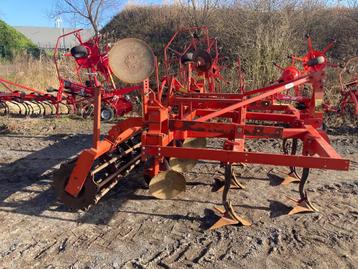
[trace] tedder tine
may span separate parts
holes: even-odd
[[[27,101],[23,102],[25,103],[27,111],[26,110],[26,115],[28,116],[32,116],[33,112],[33,109],[31,105],[31,102]]]

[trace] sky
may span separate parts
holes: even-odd
[[[56,0],[0,0],[0,19],[4,20],[8,24],[12,26],[34,26],[55,27],[55,21],[50,15],[54,8],[56,4]],[[74,27],[73,22],[69,19],[63,18],[63,27]],[[119,6],[117,10],[111,10],[109,14],[108,13],[106,17],[108,21],[117,13],[121,10]],[[158,0],[150,0],[148,1],[142,1],[148,4],[154,3]]]
[[[50,15],[53,11],[56,4],[57,0],[0,0],[0,19],[4,20],[7,23],[12,26],[34,26],[55,27],[55,20]],[[171,1],[165,0],[164,1],[158,0],[118,0],[119,2],[126,3],[131,3],[150,4],[170,2]],[[83,25],[75,25],[71,19],[72,18],[62,18],[62,27],[83,27]],[[106,16],[104,23],[108,22],[110,19],[120,11],[121,7],[120,6],[116,9],[112,9]],[[345,3],[347,0],[340,0],[340,3]],[[334,2],[338,0],[330,0]]]
[[[38,0],[34,1],[28,0],[0,0],[0,18],[10,25],[13,26],[54,26],[54,20],[50,18],[50,14],[54,7],[54,0]]]

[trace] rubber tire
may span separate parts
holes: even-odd
[[[76,46],[70,49],[72,50],[70,51],[72,56],[77,59],[84,58],[86,58],[88,55],[89,54],[87,48],[83,46],[79,45],[80,46]]]
[[[102,107],[101,114],[101,120],[107,122],[113,120],[115,115],[114,109],[110,107],[106,106],[103,109]],[[102,114],[105,113],[105,115]],[[107,116],[106,114],[107,112]]]

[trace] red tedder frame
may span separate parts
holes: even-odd
[[[57,99],[60,103],[64,95],[68,103],[76,108],[78,104],[85,103],[83,110],[87,110],[91,107],[96,95],[94,88],[101,87],[101,100],[102,110],[113,111],[114,116],[120,116],[132,110],[132,105],[130,101],[124,98],[124,95],[141,88],[141,86],[134,86],[122,88],[117,87],[113,78],[108,59],[108,54],[111,44],[107,44],[101,49],[101,36],[97,35],[84,42],[81,36],[82,28],[59,36],[54,51],[54,60],[58,77],[60,84],[57,95]],[[65,78],[60,69],[59,57],[60,47],[63,39],[68,36],[74,36],[80,45],[76,47],[80,47],[86,51],[86,55],[77,57],[71,52],[64,55],[69,56],[74,58],[76,63],[76,69],[77,81],[75,82]]]

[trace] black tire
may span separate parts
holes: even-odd
[[[80,58],[84,58],[88,56],[88,51],[86,47],[82,46],[76,46],[71,49],[71,54],[74,58],[78,59]]]
[[[114,109],[108,106],[104,106],[106,107],[102,108],[101,113],[101,120],[104,121],[110,121],[114,119],[115,114]]]

